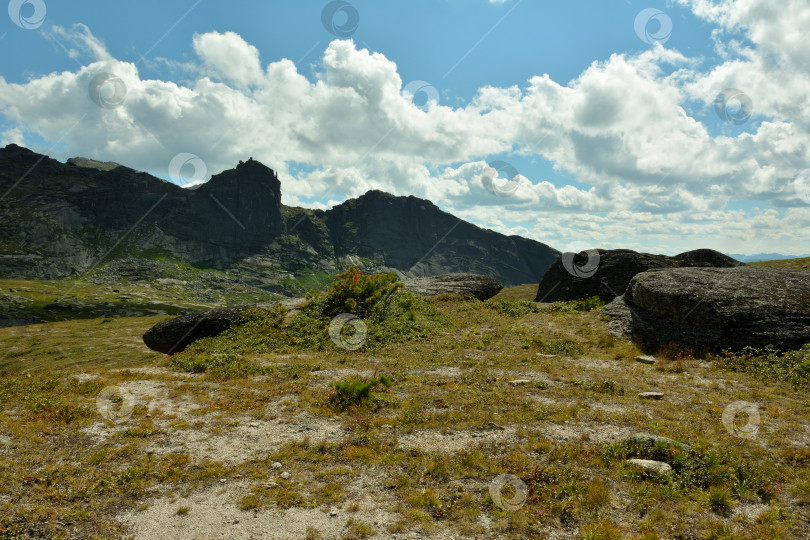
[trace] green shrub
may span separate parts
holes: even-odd
[[[720,354],[712,357],[714,364],[721,368],[748,373],[762,380],[777,380],[789,382],[802,387],[810,386],[810,342],[798,350],[786,351],[781,351],[771,346],[761,348],[745,347],[737,351],[725,350]]]
[[[387,388],[392,385],[392,381],[386,374],[382,374],[378,377],[372,379],[350,378],[333,383],[334,390],[329,396],[329,401],[336,409],[343,410],[355,405],[369,405],[374,403],[376,399],[372,392],[376,387],[381,385]]]
[[[710,487],[706,496],[709,504],[713,512],[719,515],[724,516],[728,515],[733,505],[733,499],[731,491],[727,488],[723,487],[717,487],[713,486]]]
[[[343,313],[350,313],[362,318],[373,318],[380,321],[384,320],[389,314],[392,302],[397,292],[404,286],[393,273],[369,275],[363,274],[355,265],[345,272],[338,275],[336,281],[332,283],[324,296],[311,290],[307,296],[313,306],[324,316],[333,317]]]
[[[772,473],[756,468],[739,455],[726,448],[717,452],[692,448],[689,452],[684,451],[676,445],[659,442],[653,445],[640,445],[630,441],[612,445],[604,445],[599,448],[599,453],[605,461],[610,462],[632,458],[640,458],[666,462],[672,466],[672,473],[666,476],[650,477],[651,480],[667,484],[671,487],[684,490],[696,489],[700,490],[727,489],[735,497],[747,496],[753,492],[766,502],[773,498],[782,479]]]

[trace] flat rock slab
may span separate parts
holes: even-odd
[[[513,380],[508,382],[509,385],[514,386],[523,386],[531,384],[532,381],[527,379],[516,379],[518,380]]]
[[[411,278],[403,280],[405,289],[421,296],[435,296],[443,294],[457,294],[463,296],[472,296],[482,301],[494,297],[503,287],[502,283],[494,277],[486,275],[466,273],[456,273],[420,278]]]
[[[655,357],[646,355],[640,355],[642,356],[637,356],[635,359],[637,362],[652,365],[657,363],[657,361]]]
[[[656,461],[655,460],[639,459],[634,458],[627,460],[627,463],[637,466],[647,471],[662,474],[668,474],[672,469],[670,465],[664,462]]]
[[[663,398],[665,394],[658,392],[643,392],[638,394],[638,397],[645,399],[659,400]]]

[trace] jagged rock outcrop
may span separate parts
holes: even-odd
[[[463,296],[472,296],[482,301],[494,297],[504,286],[496,279],[490,276],[465,273],[456,273],[424,278],[413,278],[404,280],[405,289],[421,296],[435,296],[446,293],[457,294]]]
[[[682,268],[651,270],[636,275],[631,281],[624,295],[615,299],[602,310],[613,319],[611,326],[613,333],[627,335],[647,349],[654,349],[673,343],[687,348],[716,349],[732,347],[773,345],[782,348],[798,348],[810,341],[810,276],[807,272],[753,267],[729,268]]]
[[[562,256],[555,261],[540,281],[535,301],[544,302],[565,301],[597,296],[607,303],[618,296],[623,294],[630,280],[639,273],[656,268],[693,267],[735,267],[743,264],[719,252],[708,249],[701,249],[682,253],[673,257],[636,252],[628,249],[605,250],[599,249],[598,267],[591,273],[587,265],[596,266],[595,256],[591,261],[585,253],[575,254],[573,261],[564,260]],[[586,277],[575,276],[578,267],[587,270],[578,272]]]

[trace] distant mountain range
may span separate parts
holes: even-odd
[[[458,272],[490,274],[507,286],[538,282],[560,252],[540,242],[483,229],[445,212],[427,200],[372,191],[323,212],[281,205],[281,182],[275,172],[251,158],[194,189],[185,189],[150,175],[114,163],[76,157],[65,164],[14,144],[0,151],[0,278],[55,279],[79,276],[109,284],[121,279],[137,280],[203,277],[212,286],[228,286],[235,283],[269,292],[300,295],[307,288],[326,283],[353,263],[369,271],[393,271],[407,278]]]
[[[810,255],[788,255],[777,253],[762,253],[749,255],[737,254],[727,254],[727,255],[742,262],[756,262],[774,260],[782,260],[789,259],[810,257]]]

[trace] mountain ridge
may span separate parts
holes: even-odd
[[[0,212],[4,216],[0,228],[0,276],[30,279],[56,279],[97,274],[105,269],[112,277],[123,267],[140,267],[150,260],[229,273],[233,279],[256,288],[281,294],[301,294],[301,275],[322,281],[355,263],[366,271],[394,271],[402,277],[420,277],[456,272],[472,272],[493,275],[507,286],[538,281],[560,252],[542,243],[516,236],[508,236],[471,224],[438,208],[433,202],[413,196],[397,196],[375,190],[326,210],[310,210],[281,204],[281,183],[276,172],[252,158],[216,175],[193,189],[186,189],[146,173],[110,162],[101,162],[88,158],[71,158],[66,164],[19,146],[10,145],[0,150]],[[121,263],[131,259],[139,263]]]

